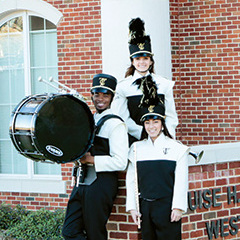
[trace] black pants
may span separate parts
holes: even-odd
[[[171,222],[171,205],[172,203],[171,198],[164,198],[166,199],[161,199],[153,201],[147,201],[142,199],[140,200],[141,204],[142,223],[141,225],[142,239],[145,240],[181,240],[181,220],[177,222]]]
[[[107,240],[107,235],[106,224],[111,212],[113,206],[113,202],[117,194],[117,189],[118,183],[117,174],[109,172],[110,173],[98,173],[97,180],[88,186],[83,185],[79,185],[79,187],[74,187],[69,200],[66,213],[65,220],[62,232],[63,236],[66,240]]]

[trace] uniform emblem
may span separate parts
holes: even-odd
[[[150,113],[154,112],[154,108],[155,106],[154,105],[150,105],[148,108],[148,110]]]
[[[100,82],[100,85],[103,86],[105,85],[105,80],[106,82],[107,78],[99,78]]]
[[[166,155],[170,149],[171,148],[163,148],[163,153]]]
[[[137,44],[139,49],[141,50],[145,49],[144,48],[145,43],[139,43]]]

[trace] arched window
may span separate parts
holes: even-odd
[[[42,83],[38,82],[38,77],[41,76],[46,79],[53,76],[56,80],[58,75],[57,40],[57,31],[55,22],[50,21],[47,17],[42,15],[41,12],[45,12],[50,5],[42,1],[38,0],[31,1],[31,3],[27,0],[25,10],[19,11],[19,9],[11,9],[10,14],[6,15],[6,11],[0,15],[0,123],[0,179],[17,177],[21,179],[28,178],[28,179],[41,178],[48,176],[49,178],[60,177],[61,173],[61,166],[56,164],[48,164],[38,163],[28,160],[17,152],[12,143],[9,136],[9,126],[11,113],[18,103],[26,96],[39,93],[50,92],[56,92],[56,90]],[[31,11],[33,7],[37,2],[39,7],[39,12]],[[48,14],[52,21],[51,10]],[[15,0],[9,0],[13,2],[18,2]]]

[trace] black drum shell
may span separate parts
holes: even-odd
[[[59,163],[65,163],[74,161],[82,157],[90,148],[92,144],[94,135],[94,121],[93,116],[87,104],[78,98],[70,94],[43,94],[41,95],[33,95],[22,100],[14,110],[11,117],[10,134],[11,140],[18,151],[25,156],[36,161],[48,160]]]

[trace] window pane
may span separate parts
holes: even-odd
[[[4,140],[8,139],[9,135],[9,130],[10,114],[10,109],[9,105],[0,105],[0,120],[1,126],[5,126],[0,128],[0,139],[6,139]]]
[[[19,17],[11,19],[8,23],[9,28],[9,32],[22,32],[23,30],[23,21],[22,17]]]
[[[9,151],[11,148],[10,142],[8,141],[0,140],[0,160],[1,158],[0,165],[0,172],[3,173],[12,173],[12,163],[11,158],[12,160],[11,152]]]
[[[56,26],[52,23],[50,21],[46,20],[46,29],[56,29]]]
[[[4,24],[0,27],[0,34],[4,33],[8,33],[8,22]]]
[[[12,152],[13,166],[13,172],[11,173],[16,174],[27,174],[27,158],[22,155],[17,151],[13,145],[11,145]]]
[[[48,82],[50,77],[54,77],[54,79],[57,79],[57,71],[58,73],[57,64],[57,36],[56,27],[54,24],[54,28],[51,24],[51,30],[47,30],[44,28],[41,32],[37,31],[31,31],[30,36],[31,42],[30,40],[31,48],[31,67],[32,91],[34,94],[41,93],[54,93],[58,91],[55,88],[50,86],[45,83],[37,81],[40,76]],[[51,22],[45,20],[48,24]]]
[[[30,36],[31,55],[31,67],[45,66],[46,65],[45,61],[46,53],[45,51],[46,49],[44,37],[44,33],[39,33],[40,32],[36,33],[31,33]]]
[[[48,66],[52,66],[56,67],[57,65],[57,48],[52,46],[55,46],[57,42],[57,37],[56,32],[47,32],[46,35],[46,40],[48,44],[46,46],[46,54],[47,64]]]
[[[9,72],[10,71],[6,70],[1,71],[0,69],[0,87],[1,85],[0,90],[0,104],[4,104],[9,103],[10,99],[9,92],[10,88],[9,83],[10,85],[9,80]],[[0,124],[0,128],[1,130],[1,126]]]
[[[44,28],[44,19],[39,17],[33,16],[31,16],[30,19],[30,31],[39,30],[43,30]]]
[[[27,174],[27,160],[15,150],[14,146],[12,145],[10,141],[0,141],[0,160],[1,158],[0,165],[0,173],[9,174]],[[11,160],[14,159],[13,161]]]
[[[17,69],[17,67],[14,71],[13,69],[10,74],[11,74],[11,100],[10,100],[12,104],[16,105],[22,100],[25,95],[24,84],[23,85],[24,79],[24,70],[22,69]]]
[[[43,174],[56,175],[60,175],[61,173],[61,165],[57,164],[46,163],[36,162],[34,164],[34,174]]]
[[[11,69],[16,68],[23,68],[23,35],[20,33],[14,33],[9,35],[9,41],[8,39],[9,47],[8,51],[9,59],[9,64],[11,67]]]

